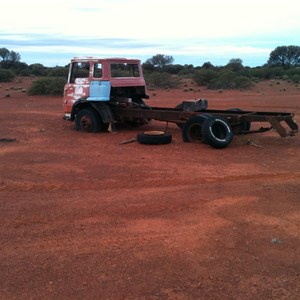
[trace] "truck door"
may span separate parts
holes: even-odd
[[[89,81],[90,66],[89,62],[71,62],[67,85],[65,85],[64,92],[63,103],[65,116],[67,119],[71,112],[72,106],[75,101],[80,98],[87,98],[89,95],[90,84]]]
[[[93,101],[109,101],[110,99],[110,93],[111,85],[109,80],[103,80],[102,77],[102,64],[100,63],[95,63],[93,66],[93,74],[92,79],[90,82],[89,96],[86,100]]]

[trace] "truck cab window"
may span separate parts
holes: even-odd
[[[88,78],[89,76],[89,71],[90,67],[89,63],[85,62],[74,62],[72,65],[72,67],[70,79],[70,83],[74,83],[76,78]]]
[[[110,66],[111,73],[111,77],[140,77],[138,65],[137,64],[119,63],[112,63]]]
[[[94,64],[93,75],[94,78],[102,78],[102,64],[98,63],[99,64]]]

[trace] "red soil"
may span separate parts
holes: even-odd
[[[0,89],[0,138],[16,138],[14,142],[0,142],[0,215],[1,219],[0,236],[0,299],[290,299],[300,299],[300,206],[299,202],[300,184],[300,135],[282,138],[275,132],[237,136],[227,149],[217,150],[203,144],[183,143],[180,128],[170,123],[169,130],[173,136],[172,144],[153,146],[134,143],[119,145],[121,141],[133,138],[142,130],[164,130],[167,124],[156,122],[139,129],[120,128],[116,134],[107,133],[87,134],[74,131],[74,123],[63,120],[61,97],[28,96],[21,90],[30,83],[22,79],[14,83],[2,83]],[[150,91],[149,105],[174,107],[183,100],[207,97],[210,108],[224,109],[238,107],[246,110],[295,112],[296,119],[300,120],[300,102],[299,89],[288,82],[261,82],[251,91],[212,91],[190,85],[186,89]]]

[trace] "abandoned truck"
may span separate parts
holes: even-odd
[[[216,148],[224,148],[230,144],[234,135],[261,132],[273,129],[282,137],[293,135],[298,131],[298,126],[294,119],[294,113],[243,111],[239,109],[219,110],[208,110],[207,100],[203,99],[196,101],[185,101],[179,104],[174,108],[149,107],[144,101],[149,98],[146,91],[146,86],[140,60],[136,59],[114,58],[108,58],[104,59],[91,57],[83,57],[71,59],[67,83],[64,89],[63,106],[65,119],[75,121],[75,127],[77,131],[93,132],[104,131],[118,122],[125,123],[135,126],[146,124],[152,119],[162,121],[175,123],[181,128],[183,140],[189,142],[202,141]],[[170,135],[165,132],[157,132],[152,131],[137,135],[137,140],[146,144],[170,142]],[[269,127],[262,127],[258,130],[250,130],[253,122],[267,123]]]

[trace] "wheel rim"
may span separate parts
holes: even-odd
[[[91,118],[87,115],[85,115],[80,119],[80,123],[81,127],[84,131],[91,131],[93,127],[93,122]]]
[[[163,131],[145,131],[144,133],[145,135],[149,135],[158,136],[163,135],[166,133]]]
[[[224,140],[226,138],[227,134],[226,128],[225,128],[224,124],[218,123],[214,123],[216,124],[213,124],[212,128],[212,132],[215,137],[220,140]]]

